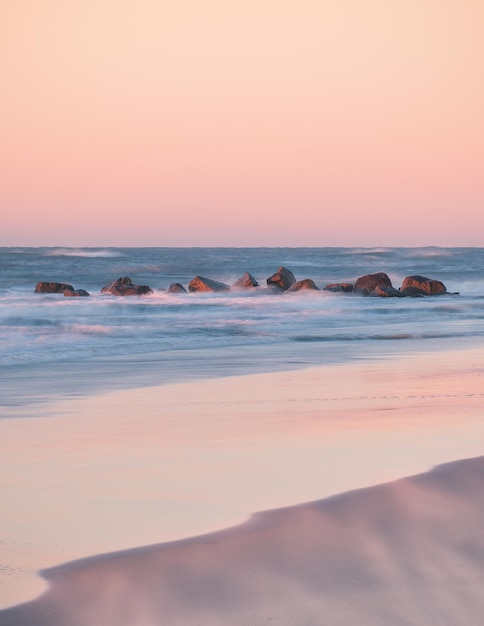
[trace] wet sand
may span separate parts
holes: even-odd
[[[5,607],[33,598],[47,588],[35,572],[49,567],[48,580],[52,581],[53,567],[75,559],[193,536],[242,523],[251,513],[314,500],[421,472],[441,463],[484,453],[483,379],[484,356],[478,349],[314,368],[302,371],[237,377],[118,392],[51,404],[49,417],[44,406],[42,416],[0,421],[2,524],[0,603]],[[57,569],[56,586],[68,572],[63,593],[71,613],[68,623],[87,625],[124,623],[115,618],[111,622],[84,614],[83,604],[96,605],[114,592],[116,604],[141,610],[128,589],[134,572],[127,566],[122,584],[112,566],[119,557],[101,557],[83,565]],[[220,614],[220,623],[228,623],[226,609],[234,612],[229,623],[257,623],[259,612],[248,615],[231,598],[244,597],[255,608],[257,603],[243,592],[253,570],[260,594],[274,593],[274,607],[286,602],[282,615],[288,624],[313,624],[319,600],[307,598],[309,621],[305,622],[289,591],[282,591],[279,578],[286,578],[299,590],[298,569],[279,576],[279,567],[254,563],[258,552],[264,552],[265,541],[255,543],[246,571],[238,561],[225,561],[226,576],[233,565],[236,570]],[[247,526],[221,533],[246,543],[261,519],[281,519],[281,543],[286,536],[289,562],[300,545],[302,558],[317,549],[305,518],[324,503],[296,508],[297,516],[284,512],[258,516]],[[98,580],[98,593],[86,587],[90,600],[67,602],[71,567],[96,579],[98,568],[109,567],[105,585]],[[168,596],[159,604],[170,616],[168,621],[152,614],[136,616],[135,624],[187,623],[183,596],[179,603]],[[143,572],[153,554],[166,554],[167,548],[140,550],[119,558],[134,558]],[[177,574],[168,585],[160,572],[159,585],[177,596],[184,593]],[[29,624],[41,624],[42,604],[35,604],[21,615],[31,615]],[[218,624],[210,599],[207,617],[198,607],[199,623]],[[227,555],[211,552],[203,554],[216,571]],[[468,507],[455,493],[448,506]],[[196,538],[178,545],[182,551],[200,543]],[[9,611],[0,613],[0,625],[16,623],[9,620]],[[190,593],[203,600],[205,585],[196,591],[193,583]],[[161,593],[155,581],[143,583],[157,595]],[[267,619],[276,619],[278,612],[262,610]],[[454,521],[459,511],[442,511]],[[196,550],[185,561],[197,563]],[[304,527],[303,536],[288,522]],[[348,525],[357,524],[359,511]],[[121,597],[116,590],[118,583],[124,591]],[[388,565],[392,573],[400,565]],[[325,591],[329,608],[333,601]]]

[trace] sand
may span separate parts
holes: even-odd
[[[260,513],[241,526],[182,541],[80,561],[44,572],[51,583],[50,591],[36,602],[0,614],[1,626],[153,626],[162,624],[212,626],[232,624],[243,626],[273,623],[297,625],[425,625],[474,626],[481,623],[484,607],[484,534],[481,527],[484,516],[484,457],[442,465],[429,473],[299,506]]]
[[[411,605],[412,579],[425,581],[430,565],[420,573],[418,550],[393,538],[380,545],[380,529],[392,526],[400,539],[405,533],[395,512],[372,528],[381,497],[365,496],[367,522],[361,509],[330,509],[331,515],[313,515],[338,500],[255,517],[247,527],[239,526],[251,513],[311,501],[426,471],[439,463],[482,455],[484,447],[483,385],[484,356],[480,350],[456,351],[268,374],[116,392],[43,406],[41,415],[0,420],[0,491],[2,502],[0,607],[6,607],[35,598],[48,587],[35,573],[46,568],[48,582],[56,581],[51,593],[31,609],[0,612],[0,625],[25,622],[31,624],[56,623],[89,625],[132,624],[251,623],[277,618],[293,624],[352,623],[352,611],[366,606],[375,623],[425,623],[422,619],[386,621],[371,605],[380,603],[384,612],[395,600],[385,601],[387,586],[372,585],[374,567],[375,581],[398,574],[400,592]],[[471,564],[454,551],[455,565],[445,547],[425,543],[439,539],[428,531],[420,490],[399,488],[389,500],[405,507],[420,502],[410,534],[443,577],[446,568],[466,576]],[[425,496],[429,502],[440,502],[438,512],[458,530],[467,526],[465,511],[480,503],[466,500],[465,491],[442,494],[441,489]],[[341,563],[351,562],[360,573],[360,583],[344,582],[335,553],[327,552],[333,544],[322,546],[318,537],[331,537],[340,555],[336,532],[347,526],[357,533],[341,540],[353,549],[345,556],[341,551]],[[101,557],[81,567],[55,569],[62,564],[83,557],[181,539],[175,551],[145,549],[114,559]],[[348,611],[341,621],[315,621],[323,597],[328,611]],[[68,572],[80,572],[73,587],[90,599],[71,598],[70,573],[62,592],[56,591]],[[160,598],[159,610],[146,599],[138,603],[138,585]],[[168,551],[171,565],[152,577],[150,568]],[[339,583],[311,595],[307,589],[313,577],[316,591],[326,576]],[[188,603],[184,589],[190,569],[207,583],[193,582]],[[235,527],[214,539],[183,539],[227,527]],[[60,592],[64,608],[43,609],[43,603]],[[58,621],[41,622],[44,614],[68,610]],[[342,602],[352,584],[359,590],[353,603]],[[121,607],[127,621],[103,614]],[[84,612],[100,603],[100,616],[88,616]],[[331,563],[330,570],[317,570],[316,560]],[[476,581],[481,566],[473,549]],[[117,574],[112,564],[120,561],[124,574]],[[225,537],[235,538],[224,554]],[[308,613],[307,622],[300,612],[301,601]],[[420,520],[427,535],[418,538]],[[311,559],[321,547],[325,556]],[[362,570],[364,554],[371,565]],[[470,542],[477,541],[469,525]],[[187,617],[192,605],[196,616]],[[97,579],[93,588],[83,586]],[[223,582],[215,582],[222,571]]]

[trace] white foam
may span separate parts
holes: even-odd
[[[70,248],[58,248],[53,250],[49,250],[46,254],[46,256],[56,256],[96,258],[107,257],[118,257],[122,256],[120,252],[113,250],[100,249],[92,250],[84,248],[80,249]]]

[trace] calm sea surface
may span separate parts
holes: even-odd
[[[58,395],[82,395],[96,389],[109,389],[246,373],[300,368],[312,365],[386,356],[405,350],[434,351],[445,345],[475,346],[484,340],[484,248],[426,248],[0,248],[0,405],[4,414]],[[274,295],[265,293],[266,279],[282,265],[291,270],[297,279],[312,278],[321,289],[329,282],[352,282],[364,274],[385,271],[398,288],[406,275],[420,274],[443,281],[449,291],[461,294],[424,298],[367,298],[324,291]],[[195,275],[202,275],[231,285],[247,270],[260,282],[260,289],[212,294],[167,294],[166,289],[174,281],[186,286]],[[135,283],[151,285],[154,294],[142,297],[117,297],[100,294],[101,286],[121,276],[129,276]],[[62,295],[33,293],[37,281],[62,281],[90,291],[91,298],[67,298]]]

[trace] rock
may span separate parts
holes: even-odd
[[[179,283],[173,283],[168,287],[167,292],[170,293],[187,293],[187,291],[184,286]]]
[[[122,277],[108,284],[101,288],[101,293],[114,295],[117,296],[144,295],[152,293],[154,292],[148,285],[135,285],[129,277]]]
[[[381,297],[398,297],[400,298],[405,296],[399,290],[392,287],[386,287],[377,285],[377,286],[370,294],[370,296]]]
[[[91,295],[85,290],[83,289],[78,289],[76,290],[64,290],[64,296],[67,297],[87,297]]]
[[[371,295],[377,287],[384,288],[393,288],[393,286],[390,279],[386,273],[382,272],[363,276],[357,279],[353,289],[354,291],[366,296]]]
[[[297,292],[303,290],[320,290],[316,285],[312,279],[304,279],[294,282],[286,291],[286,293]]]
[[[195,276],[190,282],[188,287],[190,292],[215,292],[226,291],[230,289],[230,287],[224,283],[200,276]]]
[[[404,296],[433,295],[438,295],[447,293],[445,285],[440,281],[428,278],[418,275],[413,275],[405,278],[400,289],[400,293]]]
[[[255,279],[249,272],[245,272],[232,286],[232,289],[248,289],[260,286]]]
[[[424,297],[424,294],[419,290],[413,287],[407,287],[406,289],[402,290],[400,288],[400,293],[402,297],[413,297],[415,298],[420,297]]]
[[[35,288],[34,293],[62,293],[67,290],[70,291],[74,291],[74,287],[71,285],[62,283],[54,282],[38,282]]]
[[[106,285],[101,288],[101,293],[113,293],[113,290],[121,290],[125,287],[131,286],[133,284],[131,279],[128,277],[122,277]]]
[[[284,291],[288,289],[296,282],[296,280],[292,272],[285,267],[281,266],[274,274],[267,279],[267,286],[277,288]]]
[[[325,290],[333,292],[344,292],[349,293],[353,291],[353,284],[349,283],[335,283],[333,284],[328,284],[324,287],[324,291]]]

